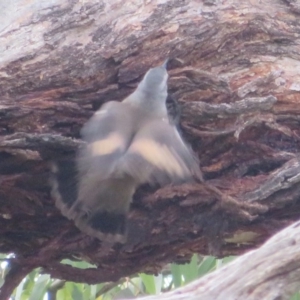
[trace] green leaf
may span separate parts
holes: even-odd
[[[229,257],[224,257],[222,260],[222,265],[224,265],[232,261],[237,257],[235,256],[227,256]]]
[[[70,265],[74,267],[82,269],[93,268],[97,268],[97,266],[95,265],[93,265],[85,261],[73,261],[69,259],[65,259],[60,262],[63,264],[65,264]]]
[[[91,285],[90,288],[90,297],[91,299],[95,299],[96,297],[97,289],[97,285]]]
[[[198,259],[197,255],[193,255],[192,259],[191,259],[190,263],[186,264],[180,266],[182,275],[184,278],[184,280],[185,284],[194,280],[198,278]]]
[[[83,291],[81,288],[82,288],[82,285],[80,284],[73,284],[73,288],[71,294],[72,294],[72,298],[71,299],[75,300],[79,300],[90,299],[88,298],[84,298]]]
[[[35,285],[35,279],[40,269],[36,269],[34,270],[28,274],[25,278],[23,289],[23,291],[21,295],[21,300],[28,300],[30,296]]]
[[[298,292],[294,294],[290,299],[291,300],[300,300],[300,293]]]
[[[39,267],[38,269],[36,269],[29,273],[27,276],[30,281],[34,281],[37,275],[38,275],[40,271]]]
[[[175,287],[176,288],[181,286],[182,282],[182,276],[181,272],[180,265],[176,264],[171,264],[171,271],[173,279],[173,283]]]
[[[72,296],[73,289],[75,285],[75,284],[70,282],[66,282],[63,288],[58,290],[56,294],[56,300],[60,300],[73,299]]]
[[[133,277],[135,278],[131,278],[129,282],[123,283],[122,287],[125,287],[125,289],[128,285],[128,287],[134,295],[144,294],[142,293],[144,286],[143,287],[143,282],[141,278],[142,277]]]
[[[120,286],[116,286],[116,287],[112,289],[108,292],[104,294],[103,294],[101,299],[106,300],[110,300],[115,299],[116,295],[118,295],[122,289]]]
[[[156,294],[156,288],[154,275],[150,275],[142,273],[138,275],[140,276],[142,280],[144,285],[145,285],[146,292],[149,294]]]
[[[30,296],[29,300],[42,300],[45,293],[50,283],[50,276],[47,274],[42,274],[44,275],[39,275],[37,280],[35,283],[34,287]]]
[[[86,284],[84,284],[82,285],[83,293],[83,299],[81,300],[90,299],[91,295],[91,290],[90,285]],[[78,300],[80,300],[79,298]]]
[[[135,298],[135,296],[129,288],[126,288],[119,291],[119,292],[115,294],[113,298],[114,300],[123,299],[130,299]]]
[[[203,276],[207,274],[213,270],[215,269],[217,260],[216,258],[212,256],[207,256],[209,257],[205,257],[201,263],[198,269],[198,275],[199,277]]]
[[[21,300],[21,297],[24,290],[25,282],[26,284],[26,279],[23,279],[18,286],[15,291],[15,300]]]

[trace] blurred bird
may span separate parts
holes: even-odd
[[[52,191],[58,207],[66,217],[73,220],[78,228],[84,232],[103,241],[124,243],[126,239],[126,227],[127,215],[133,195],[138,187],[143,183],[158,184],[162,186],[172,183],[176,184],[202,179],[198,161],[189,146],[183,141],[174,124],[169,121],[166,105],[168,74],[166,68],[167,60],[163,65],[149,69],[135,91],[121,102],[112,101],[104,104],[83,127],[81,134],[86,145],[79,149],[77,157],[77,164],[75,169],[66,162],[58,164],[54,167],[55,178]],[[68,180],[73,172],[77,172],[77,182],[75,188]]]

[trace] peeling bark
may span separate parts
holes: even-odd
[[[132,1],[112,0],[108,1],[80,0],[27,1],[18,0],[0,4],[2,19],[0,26],[0,232],[0,252],[12,252],[16,254],[16,262],[24,266],[40,266],[57,278],[90,283],[112,280],[138,272],[158,272],[163,265],[171,261],[184,262],[194,253],[226,255],[239,254],[256,247],[276,232],[299,218],[299,142],[300,60],[299,33],[300,27],[298,5],[293,1],[190,1]],[[206,184],[170,186],[157,190],[144,185],[137,193],[131,207],[128,242],[123,246],[116,246],[108,251],[101,243],[82,234],[55,208],[49,192],[49,161],[58,158],[74,159],[74,153],[80,144],[79,131],[84,123],[102,103],[112,100],[121,100],[132,91],[148,68],[162,62],[166,57],[170,57],[169,106],[175,120],[178,115],[177,101],[181,109],[180,127],[183,135],[199,156]],[[59,264],[61,258],[83,257],[99,266],[94,270],[77,271]]]

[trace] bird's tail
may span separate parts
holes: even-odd
[[[112,243],[118,242],[123,244],[126,240],[127,228],[127,215],[134,190],[134,186],[132,180],[128,179],[110,179],[100,182],[95,178],[78,178],[76,167],[74,162],[66,161],[58,161],[52,168],[52,195],[55,200],[56,205],[67,218],[73,220],[77,227],[83,232],[89,235],[97,238],[105,242]]]

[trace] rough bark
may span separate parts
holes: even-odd
[[[0,25],[0,216],[0,252],[15,252],[17,265],[30,268],[40,266],[56,278],[93,283],[112,280],[138,272],[156,272],[169,261],[186,262],[194,252],[205,254],[213,252],[219,255],[239,254],[258,246],[268,237],[299,218],[300,171],[299,148],[299,79],[300,75],[299,16],[300,10],[296,2],[275,0],[265,1],[206,1],[176,0],[172,1],[76,0],[31,1],[18,0],[0,3],[2,21]],[[130,93],[147,69],[162,62],[166,57],[170,57],[169,103],[170,111],[178,117],[177,101],[182,109],[180,122],[182,134],[199,156],[204,177],[208,184],[219,189],[223,195],[203,184],[171,186],[156,190],[146,186],[138,191],[132,204],[128,242],[123,246],[108,250],[102,247],[100,242],[81,234],[55,207],[49,193],[49,161],[59,157],[72,159],[79,144],[79,131],[82,125],[102,103],[112,100],[120,100]],[[97,269],[75,271],[70,267],[59,264],[60,259],[76,255],[98,264]]]

